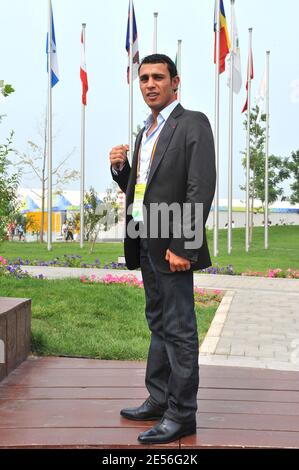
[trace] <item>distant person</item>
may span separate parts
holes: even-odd
[[[25,241],[24,233],[24,229],[22,225],[20,223],[17,227],[17,232],[19,239],[19,241]]]
[[[235,226],[235,223],[233,219],[232,224],[232,228],[236,227]],[[228,223],[226,223],[225,226],[225,228],[228,228]]]
[[[268,223],[269,227],[272,223],[272,222],[269,218]],[[262,225],[264,225],[264,220],[262,220]],[[278,225],[277,223],[276,225]]]
[[[12,221],[11,221],[8,226],[7,233],[8,231],[8,237],[10,241],[13,241],[14,235],[15,237],[16,226],[14,222]]]
[[[67,232],[66,241],[70,240],[73,241],[74,239],[73,232],[73,228],[71,224],[68,224],[67,227]]]
[[[62,233],[64,240],[66,240],[67,234],[67,232],[68,226],[66,222],[64,222],[62,226]]]

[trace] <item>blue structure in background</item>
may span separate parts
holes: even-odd
[[[52,210],[52,211],[57,212],[67,211],[70,206],[72,205],[70,201],[64,196],[60,194],[56,194],[53,199]]]
[[[21,207],[21,213],[23,214],[31,212],[35,212],[40,211],[40,208],[31,197],[27,196],[26,196],[23,201]]]

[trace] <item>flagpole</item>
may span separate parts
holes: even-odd
[[[181,79],[181,73],[182,69],[181,65],[182,51],[182,40],[180,39],[178,40],[177,59],[177,69],[178,75],[180,78]],[[178,95],[178,101],[181,102],[181,82],[180,80],[178,91],[177,97]]]
[[[268,216],[269,212],[268,208],[269,200],[268,202],[269,178],[269,71],[270,51],[267,51],[266,54],[266,133],[265,156],[265,207],[264,226],[265,234],[264,232],[265,249],[269,249],[269,243]]]
[[[154,29],[153,46],[153,53],[156,54],[157,52],[157,41],[158,33],[157,35],[158,27],[157,29],[158,12],[155,12],[153,13],[154,17]]]
[[[252,63],[252,28],[249,28],[249,38],[248,73],[248,86],[247,119],[247,141],[246,164],[246,232],[245,247],[247,253],[250,247],[249,244],[249,201],[250,179],[250,123],[251,101],[251,85]]]
[[[132,164],[133,150],[133,0],[129,0],[129,43],[130,47],[129,52],[129,163]]]
[[[215,135],[215,144],[216,178],[216,184],[214,200],[214,206],[213,219],[214,231],[213,235],[214,247],[214,257],[218,256],[218,241],[219,219],[219,84],[220,86],[219,79],[220,51],[220,0],[216,0],[216,61],[215,84],[215,127],[214,131]]]
[[[48,251],[52,251],[52,9],[51,0],[49,0],[48,3],[48,133],[47,140],[48,172],[48,199],[47,203],[48,207],[48,215],[47,238],[47,247]]]
[[[230,79],[229,102],[229,138],[228,161],[228,231],[227,246],[228,254],[231,254],[232,248],[232,196],[233,192],[232,188],[233,176],[233,102],[234,70],[234,48],[235,44],[234,19],[234,6],[235,0],[231,0],[231,42],[230,65]]]
[[[85,181],[85,106],[82,101],[81,122],[81,169],[80,174],[81,178],[80,179],[80,248],[84,248],[84,229],[85,231],[84,222],[84,203]],[[86,31],[86,24],[82,22],[82,33],[83,47],[85,51]]]

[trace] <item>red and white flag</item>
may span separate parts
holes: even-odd
[[[85,50],[85,41],[83,29],[82,28],[81,39],[81,61],[80,72],[80,76],[82,83],[82,104],[86,106],[87,104],[88,81],[86,65]]]
[[[251,48],[248,59],[247,75],[246,90],[247,94],[246,97],[246,101],[242,111],[242,113],[246,112],[248,108],[248,86],[249,76],[251,80],[254,78],[253,59],[252,49]]]

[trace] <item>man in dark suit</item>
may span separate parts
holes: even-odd
[[[198,338],[194,303],[193,280],[193,270],[208,267],[211,263],[205,232],[205,225],[214,196],[215,184],[215,161],[213,135],[207,117],[202,113],[185,110],[176,100],[179,81],[175,64],[168,56],[156,54],[144,58],[139,68],[140,88],[144,99],[152,113],[137,136],[131,167],[127,159],[128,146],[115,146],[110,153],[112,177],[126,194],[126,233],[124,246],[126,262],[129,269],[141,268],[145,291],[146,315],[151,334],[145,381],[150,397],[139,407],[120,410],[124,418],[136,420],[160,420],[155,426],[139,435],[138,440],[144,444],[164,444],[196,432],[197,395],[199,380],[198,351]],[[170,209],[157,217],[157,208]],[[203,237],[198,238],[200,230]]]

